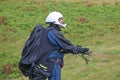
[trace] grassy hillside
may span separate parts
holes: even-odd
[[[45,19],[49,12],[54,11],[60,11],[64,16],[64,21],[68,24],[66,28],[62,30],[62,32],[68,40],[69,40],[75,45],[81,45],[87,47],[88,47],[93,51],[93,55],[90,57],[91,61],[90,64],[86,65],[84,61],[80,56],[81,55],[76,55],[76,56],[71,54],[65,55],[65,67],[63,68],[62,75],[62,80],[120,80],[120,69],[119,71],[120,65],[120,33],[120,1],[118,0],[106,0],[108,1],[102,0],[70,0],[1,0],[0,3],[0,80],[29,80],[23,76],[22,75],[18,69],[18,62],[20,58],[22,49],[25,41],[28,38],[31,31],[34,27],[35,25],[40,23],[47,27],[45,23]]]

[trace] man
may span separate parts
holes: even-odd
[[[50,42],[50,44],[51,44],[57,48],[55,49],[50,53],[49,57],[53,62],[54,64],[51,75],[50,74],[49,80],[61,80],[61,69],[63,66],[63,58],[65,53],[71,53],[76,54],[80,53],[87,54],[87,53],[89,50],[88,48],[84,48],[80,46],[74,46],[74,45],[69,42],[71,41],[69,41],[64,37],[60,31],[61,31],[61,28],[65,28],[66,26],[65,22],[64,24],[63,15],[59,12],[56,11],[52,12],[48,15],[46,19],[46,23],[49,24],[48,31],[49,29],[48,34],[48,38]]]

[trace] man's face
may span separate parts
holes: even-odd
[[[64,24],[64,20],[61,18],[58,19],[59,23]],[[63,27],[59,25],[58,27],[61,28]]]

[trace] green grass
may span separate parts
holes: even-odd
[[[120,63],[120,59],[119,61],[120,55],[120,5],[120,1],[116,0],[111,0],[107,1],[101,0],[69,0],[1,0],[0,3],[0,65],[0,80],[29,80],[23,76],[22,75],[18,69],[17,65],[19,60],[21,56],[21,51],[23,47],[25,41],[36,24],[40,23],[44,25],[45,27],[47,26],[45,23],[45,19],[49,12],[57,10],[63,13],[65,22],[68,24],[66,28],[62,30],[62,32],[68,40],[70,40],[73,44],[88,47],[93,51],[93,56],[91,56],[91,60],[90,64],[86,65],[83,59],[79,56],[75,56],[71,54],[65,55],[65,67],[63,68],[62,75],[62,80],[120,80],[120,75],[119,77],[120,71],[119,72]]]

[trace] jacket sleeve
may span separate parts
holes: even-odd
[[[81,53],[82,51],[82,47],[80,46],[75,46],[62,35],[59,31],[53,30],[51,31],[49,31],[48,34],[48,38],[51,42],[52,44],[58,47],[65,53],[72,53],[76,54],[77,53]]]

